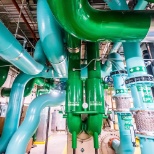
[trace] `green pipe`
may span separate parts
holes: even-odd
[[[12,34],[5,26],[1,21],[0,24],[0,29],[1,33],[0,38],[0,56],[18,68],[22,71],[27,74],[35,75],[41,73],[39,72],[43,71],[44,67],[43,65],[35,61],[30,55],[22,46],[16,39]]]
[[[149,30],[153,15],[153,11],[139,11],[141,12],[135,11],[104,11],[96,10],[89,5],[88,0],[64,0],[66,1],[58,0],[48,0],[48,2],[53,13],[56,18],[63,28],[68,32],[72,34],[76,37],[82,40],[95,41],[105,40],[120,41],[136,41],[143,40],[146,36],[147,34],[147,38],[149,35]],[[138,22],[135,21],[137,20]]]
[[[148,2],[154,3],[154,0],[145,0]]]
[[[69,34],[67,34],[67,47],[69,52],[68,55],[69,64],[68,71],[68,77],[66,93],[66,104],[65,108],[67,115],[67,124],[69,132],[72,134],[72,148],[75,149],[77,148],[77,136],[82,130],[82,126],[81,115],[77,114],[72,114],[76,112],[82,111],[83,95],[83,84],[80,78],[81,74],[80,67],[80,51],[81,41],[80,41],[71,35]],[[76,69],[78,70],[73,70]]]
[[[9,66],[7,65],[10,64],[4,61],[0,60],[0,73],[1,71],[0,76],[0,87],[2,87],[6,80],[8,75],[9,70]]]
[[[45,82],[46,81],[42,78],[35,78],[31,80],[27,83],[27,84],[25,88],[24,95],[24,97],[26,97],[30,95],[32,91],[32,89],[33,89],[35,84],[39,86],[48,87],[50,87],[50,84]],[[11,88],[3,88],[1,91],[1,96],[4,97],[9,97],[11,92]]]
[[[86,132],[94,137],[94,148],[97,149],[99,148],[98,141],[98,136],[101,132],[102,128],[103,115],[104,111],[104,89],[101,78],[101,65],[99,60],[96,59],[99,59],[99,43],[95,43],[87,42],[87,55],[88,63],[90,63],[88,67],[88,77],[86,80],[85,84],[86,98],[87,106],[88,106],[87,110],[90,111],[94,111],[97,113],[95,114],[89,114],[86,123]]]

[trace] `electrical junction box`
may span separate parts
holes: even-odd
[[[7,109],[7,105],[6,104],[4,105],[1,104],[0,107],[0,117],[5,117],[6,115]]]

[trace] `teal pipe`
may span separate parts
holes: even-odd
[[[48,82],[47,84],[43,78],[35,78],[31,80],[26,84],[26,86],[24,92],[24,97],[26,97],[30,95],[32,91],[33,87],[34,89],[35,84],[42,87],[47,88],[49,89],[50,85]],[[1,96],[4,97],[9,97],[11,92],[11,88],[3,88],[1,91]]]
[[[46,64],[46,57],[44,52],[42,48],[41,41],[39,40],[36,45],[35,48],[34,55],[34,59],[38,62],[44,65]]]
[[[126,1],[122,0],[111,0],[113,1],[109,0],[104,0],[108,5],[111,10],[127,10],[128,9],[128,5],[127,5]]]
[[[125,117],[125,121],[122,116],[126,114],[127,115],[127,113],[119,113],[121,112],[117,113],[118,118],[118,122],[120,134],[120,141],[116,140],[117,139],[113,140],[112,145],[113,149],[114,148],[116,152],[116,154],[133,154],[135,149],[133,146],[132,142],[131,141],[130,127],[132,124],[132,116],[126,116]]]
[[[127,5],[127,8],[125,4],[127,2],[125,1],[120,1],[116,0],[115,2],[113,1],[112,1],[106,0],[105,2],[109,5],[110,9],[115,10],[128,10],[129,9]],[[134,10],[144,10],[146,7],[148,3],[144,0],[138,0],[138,1],[135,7],[134,6]],[[117,52],[122,45],[122,43],[120,42],[115,42],[113,45],[112,50],[111,48],[110,53],[114,53]],[[110,72],[111,64],[108,60],[102,65],[102,70],[106,72]],[[124,6],[122,7],[123,6],[122,5],[124,2]],[[120,8],[123,7],[122,8],[122,9]],[[113,2],[113,5],[112,3]],[[116,2],[118,3],[115,3]],[[115,5],[116,4],[118,5]]]
[[[126,61],[128,76],[128,77],[147,76],[148,76],[147,72],[142,55],[142,52],[140,47],[140,43],[123,43],[124,53]],[[151,84],[150,84],[146,82],[140,83],[140,84],[136,82],[135,84],[130,86],[131,91],[134,102],[134,108],[131,110],[135,111],[142,110],[149,111],[153,111],[154,109],[154,102],[151,89]],[[153,153],[154,151],[154,141],[153,137],[146,135],[138,135],[137,133],[137,136],[139,136],[141,143],[140,141],[141,148],[141,152],[142,154]],[[149,97],[148,98],[148,99],[145,98]],[[135,68],[140,68],[138,69]]]
[[[54,17],[48,5],[47,0],[38,0],[37,5],[37,15],[38,27],[41,41],[44,52],[49,61],[52,65],[56,72],[62,76],[67,76],[68,65],[67,62],[67,58],[65,50],[63,43],[63,37],[62,39],[61,29]]]
[[[6,152],[5,151],[7,146],[11,138],[14,133],[18,129],[20,116],[21,112],[22,105],[24,93],[25,87],[28,81],[32,79],[33,78],[38,77],[49,78],[56,77],[54,78],[59,78],[59,76],[51,70],[49,68],[45,68],[40,74],[32,76],[33,75],[28,75],[24,73],[19,74],[16,78],[14,82],[12,87],[7,111],[3,129],[2,134],[0,140],[0,153]]]
[[[134,152],[134,148],[131,140],[130,127],[132,124],[132,117],[128,107],[128,111],[116,111],[116,113],[118,117],[118,123],[120,135],[120,141],[116,139],[114,139],[112,143],[112,147],[113,147],[116,153],[117,154],[133,154]],[[125,84],[125,80],[127,76],[124,72],[123,74],[116,74],[112,75],[114,88],[115,90],[115,96],[113,97],[121,98],[119,97],[124,97],[129,99],[128,89],[127,88]],[[121,55],[117,53],[112,53],[109,55],[109,59],[112,59],[112,72],[123,70],[125,70],[124,64]]]
[[[42,95],[33,100],[28,109],[25,119],[19,128],[13,136],[10,141],[6,151],[6,154],[25,154],[26,148],[27,145],[29,140],[36,130],[39,124],[40,120],[40,114],[43,109],[48,106],[53,107],[61,105],[65,101],[66,93],[64,92],[51,92],[50,94]]]
[[[87,0],[67,0],[63,1],[59,0],[48,0],[48,2],[53,13],[56,18],[63,28],[68,32],[72,34],[76,37],[82,40],[93,41],[101,41],[105,40],[120,41],[139,41],[145,39],[143,38],[149,39],[145,36],[150,36],[149,31],[152,20],[151,21],[151,16],[153,16],[153,11],[148,12],[146,11],[139,12],[137,11],[105,11],[97,10],[91,7]],[[138,22],[135,21],[138,20]],[[71,24],[74,23],[76,24]]]
[[[43,70],[44,66],[34,60],[25,49],[23,49],[22,45],[17,41],[11,33],[4,25],[1,21],[0,24],[0,32],[1,30],[0,39],[0,56],[11,63],[12,64],[18,68],[22,71],[27,74],[29,74],[33,75],[38,74]]]

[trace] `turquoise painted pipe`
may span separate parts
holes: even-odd
[[[117,154],[133,154],[134,152],[134,148],[131,140],[130,127],[132,124],[132,118],[131,114],[128,108],[128,111],[123,111],[121,112],[117,111],[116,113],[118,117],[118,123],[120,135],[120,141],[116,139],[113,140],[112,145],[112,146]],[[129,97],[128,90],[125,84],[125,80],[127,76],[127,74],[114,74],[113,76],[112,74],[114,88],[115,90],[115,96],[113,96],[118,98],[122,97],[128,97],[129,100]],[[109,55],[109,59],[112,59],[112,72],[123,70],[125,70],[124,64],[121,55],[117,53],[112,53]]]
[[[124,53],[126,61],[128,76],[129,77],[141,76],[145,76],[148,75],[147,72],[144,61],[142,56],[142,52],[140,47],[140,43],[123,43]],[[142,88],[145,87],[148,91],[148,86],[146,86],[146,82],[144,85],[144,83],[140,85],[132,86],[130,87],[132,94],[132,95],[134,102],[134,107],[137,108],[154,108],[154,103],[142,103],[144,102],[143,97],[144,97],[142,92],[143,91],[139,89],[142,87]],[[152,97],[153,99],[151,89],[150,91],[151,99]]]
[[[151,139],[146,138],[142,137],[140,137],[140,143],[141,153],[144,154],[153,154],[154,152],[154,139],[151,138]]]
[[[67,58],[65,50],[63,43],[63,40],[60,26],[59,26],[52,13],[47,2],[47,0],[38,0],[37,5],[37,16],[38,26],[40,38],[44,52],[49,61],[52,65],[56,72],[62,76],[67,76],[68,66],[67,62]]]
[[[38,62],[44,65],[46,64],[46,57],[44,52],[42,48],[41,41],[39,40],[36,45],[35,48],[34,55],[34,59]]]
[[[82,40],[93,41],[107,40],[118,41],[140,41],[144,39],[144,41],[150,41],[153,37],[150,32],[153,32],[152,27],[153,19],[152,21],[153,11],[148,12],[146,11],[111,11],[105,11],[97,10],[91,7],[87,0],[67,0],[63,1],[59,0],[48,0],[48,2],[53,13],[56,18],[63,28],[68,32],[72,34],[76,37]],[[138,20],[138,22],[135,21]],[[76,24],[71,24],[74,23]]]
[[[114,148],[116,152],[116,154],[133,154],[135,149],[133,146],[132,142],[131,141],[130,127],[132,124],[132,116],[123,116],[128,113],[117,113],[118,118],[118,122],[120,134],[120,141],[116,140],[117,139],[113,140],[112,145],[113,149]]]
[[[18,68],[22,71],[27,74],[29,74],[33,75],[38,74],[43,70],[44,66],[35,61],[29,54],[15,38],[11,33],[4,25],[1,21],[0,24],[0,32],[1,30],[0,39],[0,56],[11,63],[12,64]]]
[[[109,0],[104,0],[108,5],[111,10],[125,10],[129,9],[127,4],[126,1],[122,0],[111,0],[113,1]]]
[[[115,2],[113,1],[112,1],[106,0],[105,2],[109,5],[110,9],[114,10],[128,10],[129,9],[127,5],[127,8],[125,4],[127,2],[125,1],[120,1],[116,0]],[[144,10],[146,7],[148,3],[144,0],[138,0],[138,1],[135,7],[134,6],[134,10]],[[122,42],[115,42],[113,45],[113,46],[110,52],[111,53],[117,52],[122,45]],[[108,60],[105,62],[106,63],[102,65],[102,70],[104,70],[106,72],[110,72],[111,64]],[[124,2],[124,6],[122,7],[122,5]],[[121,7],[123,8],[121,9],[121,8]],[[113,5],[112,3],[113,2]],[[115,3],[116,2],[118,3]],[[115,5],[116,4],[118,5]]]
[[[26,148],[27,145],[29,140],[34,133],[38,126],[40,121],[40,114],[43,109],[48,106],[52,107],[60,105],[65,102],[66,94],[63,90],[63,92],[60,92],[52,91],[50,94],[42,95],[33,100],[28,109],[25,119],[22,124],[13,136],[10,141],[6,151],[6,154],[25,154]]]
[[[22,105],[24,93],[25,87],[28,81],[33,78],[38,77],[49,78],[56,77],[54,78],[59,78],[59,77],[52,69],[50,70],[49,68],[45,68],[40,74],[36,75],[28,75],[24,73],[19,74],[15,80],[13,84],[12,88],[8,105],[7,114],[6,112],[6,117],[2,133],[0,140],[0,153],[5,152],[7,146],[12,136],[16,131],[18,129],[20,116],[21,112]]]

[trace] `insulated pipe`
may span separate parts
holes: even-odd
[[[41,41],[44,52],[49,61],[52,65],[56,72],[62,76],[67,76],[68,67],[67,64],[67,58],[63,43],[63,37],[62,39],[61,29],[57,22],[52,14],[52,13],[47,2],[47,0],[38,0],[37,5],[37,15],[38,27]]]
[[[0,29],[1,33],[0,38],[0,56],[14,65],[22,71],[27,74],[33,75],[38,74],[43,70],[44,66],[35,61],[29,54],[15,38],[11,33],[4,25],[1,21],[0,23]]]
[[[151,35],[151,32],[153,32],[153,11],[148,12],[146,11],[139,12],[137,11],[129,12],[131,11],[104,11],[96,10],[89,5],[88,0],[67,0],[63,1],[59,0],[48,0],[48,2],[53,13],[56,18],[63,28],[68,32],[72,34],[78,38],[82,40],[95,41],[105,40],[120,41],[139,41],[144,39],[144,41],[151,41],[152,38],[153,40],[153,35]],[[135,21],[138,20],[138,22]],[[71,23],[76,23],[74,24]]]
[[[42,87],[43,86],[45,88],[49,88],[50,86],[50,84],[45,82],[46,81],[42,78],[35,78],[31,80],[30,80],[26,85],[24,92],[24,97],[26,97],[30,95],[32,91],[32,89],[33,89],[35,84]],[[11,92],[11,88],[3,88],[1,91],[1,96],[4,97],[9,97]]]
[[[16,1],[17,0],[12,0],[12,2],[16,8],[19,14],[20,12],[21,14],[21,16],[27,26],[30,31],[32,35],[36,42],[38,40],[35,34],[35,33],[29,24],[23,13],[21,11]]]
[[[112,75],[114,85],[115,93],[114,97],[116,101],[116,109],[115,113],[116,113],[118,117],[118,121],[120,136],[120,141],[116,139],[113,139],[111,145],[114,149],[117,154],[132,154],[134,153],[134,149],[131,138],[130,127],[132,124],[132,117],[130,112],[129,109],[131,107],[129,99],[130,99],[130,97],[128,93],[128,90],[125,84],[125,80],[127,76],[122,58],[118,53],[113,53],[109,55],[109,59],[112,59],[112,68],[111,77]],[[122,106],[125,106],[125,108],[122,108]],[[119,73],[120,72],[122,73]]]
[[[24,73],[19,74],[15,80],[12,87],[7,111],[2,134],[0,140],[0,153],[5,152],[7,146],[11,138],[14,133],[18,128],[21,111],[23,99],[25,87],[28,81],[33,78],[38,77],[49,78],[56,77],[54,78],[60,77],[55,74],[54,74],[53,70],[48,70],[50,69],[46,68],[39,74],[34,76],[30,75],[28,75]]]
[[[41,41],[39,40],[36,45],[35,48],[34,55],[34,59],[38,62],[44,65],[46,64],[46,57],[44,52],[42,48]]]
[[[105,2],[109,5],[110,9],[114,10],[127,10],[129,9],[128,6],[125,5],[126,1],[120,1],[116,0],[116,1],[112,1],[106,0]],[[144,0],[138,0],[138,1],[135,7],[134,6],[134,10],[142,10],[146,8],[144,7],[146,7],[148,3]],[[117,52],[122,45],[122,43],[120,42],[115,42],[110,52],[111,53]],[[108,60],[105,62],[106,63],[102,65],[102,70],[106,72],[106,71],[109,72],[110,72],[111,64]],[[113,2],[113,4],[111,3]],[[116,2],[118,3],[115,3]],[[122,9],[121,8],[122,6]]]
[[[27,145],[29,140],[34,133],[38,126],[40,121],[40,114],[43,109],[48,106],[53,107],[60,105],[65,101],[66,93],[64,92],[56,92],[54,91],[49,94],[43,95],[42,95],[33,100],[29,107],[28,108],[25,119],[19,128],[13,136],[10,141],[6,151],[6,154],[25,154],[26,148]]]

